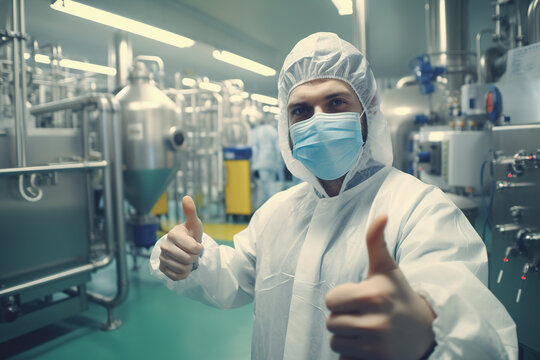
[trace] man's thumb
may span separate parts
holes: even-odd
[[[368,229],[366,239],[369,261],[369,272],[368,277],[377,274],[386,273],[397,268],[397,265],[392,257],[389,253],[384,238],[384,229],[388,219],[386,215],[381,215],[373,221]]]
[[[184,196],[182,200],[182,204],[185,216],[186,216],[185,227],[194,238],[199,242],[201,242],[202,234],[202,224],[199,218],[198,218],[195,204],[193,200],[190,196]]]

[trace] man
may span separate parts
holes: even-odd
[[[251,169],[254,175],[256,186],[256,191],[254,204],[254,208],[257,209],[270,198],[273,194],[277,192],[278,179],[281,180],[282,164],[278,140],[277,130],[269,121],[276,121],[268,116],[262,118],[252,129],[251,134],[251,142],[253,153],[251,164]]]
[[[252,352],[253,359],[337,359],[361,358],[366,359],[517,359],[517,343],[515,325],[502,306],[487,288],[487,258],[483,243],[461,212],[439,190],[391,167],[392,155],[389,132],[380,110],[375,81],[366,59],[355,47],[330,33],[316,33],[300,41],[286,58],[278,82],[280,108],[279,139],[283,158],[289,171],[306,182],[275,195],[255,213],[248,227],[235,237],[235,249],[217,246],[203,231],[191,199],[186,197],[183,202],[187,221],[161,239],[152,256],[151,267],[157,276],[169,278],[168,285],[186,295],[226,309],[255,301]]]

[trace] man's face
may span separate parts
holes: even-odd
[[[329,113],[352,112],[362,113],[363,109],[361,104],[355,92],[348,84],[343,81],[335,79],[318,79],[300,85],[293,89],[290,95],[287,110],[289,122],[289,126],[312,117],[316,112]],[[366,141],[367,135],[367,124],[365,115],[361,117],[363,141]]]

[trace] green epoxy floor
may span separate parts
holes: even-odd
[[[148,265],[145,261],[138,271],[131,270],[131,255],[129,265],[130,290],[128,299],[114,311],[118,318],[122,319],[123,323],[119,329],[108,332],[100,330],[101,323],[106,319],[106,309],[91,303],[88,311],[57,324],[49,326],[4,343],[0,343],[0,359],[75,359],[80,360],[93,359],[162,359],[235,360],[250,359],[250,350],[253,306],[249,305],[237,309],[223,310],[213,308],[178,295],[168,289],[161,282],[149,275]],[[90,286],[99,287],[106,293],[114,289],[114,269],[110,266],[96,275]]]

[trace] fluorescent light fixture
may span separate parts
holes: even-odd
[[[353,14],[353,7],[352,0],[331,0],[334,5],[338,11],[339,15],[349,15]]]
[[[251,99],[255,101],[256,101],[270,105],[274,105],[274,106],[278,105],[278,101],[277,99],[273,97],[267,96],[260,94],[253,93],[252,95],[251,93]]]
[[[227,51],[214,50],[212,54],[215,59],[225,62],[230,64],[259,74],[265,76],[275,76],[277,71],[267,66],[246,58]]]
[[[233,103],[242,102],[243,100],[242,96],[238,94],[235,94],[230,96],[229,101]]]
[[[116,69],[111,67],[105,66],[84,62],[67,59],[61,59],[58,64],[59,66],[72,69],[97,73],[112,76],[116,75]],[[36,54],[34,57],[35,62],[49,65],[51,62],[50,57],[46,55],[40,54]],[[30,59],[31,53],[25,53],[24,57],[26,60]]]
[[[196,80],[191,78],[185,77],[183,78],[182,79],[182,83],[183,85],[188,87],[192,87],[196,85]]]
[[[200,82],[199,84],[199,88],[215,92],[220,92],[221,90],[221,86],[218,84],[213,83],[209,82]]]
[[[66,59],[59,60],[59,65],[63,67],[83,71],[87,71],[112,76],[116,75],[116,69],[111,67],[94,64],[78,61]]]
[[[52,9],[115,28],[145,37],[170,45],[181,48],[190,47],[194,45],[194,40],[144,23],[121,16],[70,0],[57,0],[50,5]]]
[[[241,93],[242,98],[245,99],[249,98],[250,94],[248,92],[244,91]]]
[[[264,112],[268,112],[276,114],[280,114],[280,112],[279,107],[271,106],[264,105],[262,109]]]
[[[50,57],[45,55],[40,54],[36,54],[34,58],[36,62],[44,64],[50,64],[51,62]]]

